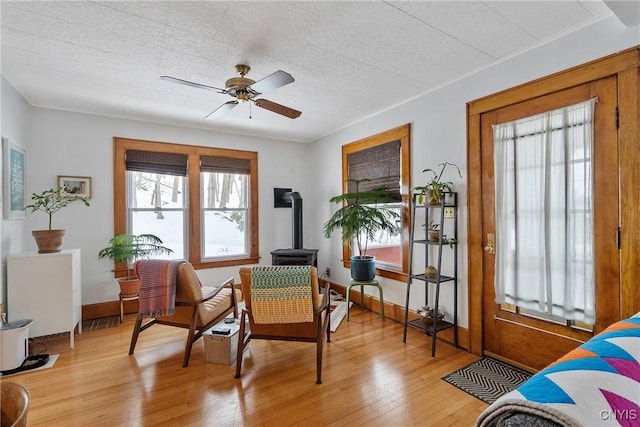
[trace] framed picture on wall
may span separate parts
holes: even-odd
[[[64,187],[65,191],[71,195],[75,195],[84,197],[91,198],[91,177],[73,176],[64,176],[58,175],[58,188]]]
[[[10,141],[6,138],[2,138],[3,172],[3,179],[4,183],[3,188],[3,206],[5,219],[18,219],[25,218],[26,214],[24,208],[26,205],[26,149]]]

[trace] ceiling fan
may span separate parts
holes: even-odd
[[[164,75],[160,77],[161,79],[202,89],[211,90],[223,94],[227,94],[237,99],[235,100],[226,102],[205,117],[214,119],[221,117],[232,109],[242,101],[247,101],[252,102],[257,106],[292,119],[299,117],[301,112],[292,108],[264,99],[254,99],[266,91],[276,89],[293,82],[294,78],[289,73],[279,70],[265,77],[257,82],[245,77],[251,68],[247,65],[243,64],[239,64],[235,66],[239,76],[230,78],[226,81],[224,89],[185,80],[174,77]]]

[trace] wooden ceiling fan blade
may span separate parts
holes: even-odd
[[[263,93],[267,91],[276,89],[283,86],[295,81],[293,77],[289,73],[279,70],[275,72],[252,84],[249,88],[254,91],[259,93]]]
[[[228,101],[222,105],[205,117],[207,119],[214,119],[219,118],[221,117],[227,113],[236,106],[239,102],[237,101]]]
[[[227,93],[226,89],[217,88],[215,87],[206,85],[185,80],[174,77],[164,75],[159,77],[163,80],[173,82],[189,86],[197,88],[209,90],[224,94]]]
[[[253,100],[256,106],[257,106],[287,117],[293,119],[298,118],[301,114],[301,112],[292,108],[264,99]]]

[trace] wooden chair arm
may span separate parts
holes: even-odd
[[[330,303],[330,284],[327,280],[325,287],[323,291],[323,297],[322,301],[320,305],[316,311],[316,313],[320,313],[328,308],[328,306]]]

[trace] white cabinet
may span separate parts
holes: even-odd
[[[70,347],[74,348],[74,328],[78,325],[78,333],[82,333],[81,280],[81,266],[80,249],[71,249],[55,253],[43,254],[35,253],[27,253],[8,256],[7,261],[7,310],[9,320],[33,319],[29,329],[29,337],[35,337],[70,331]]]

